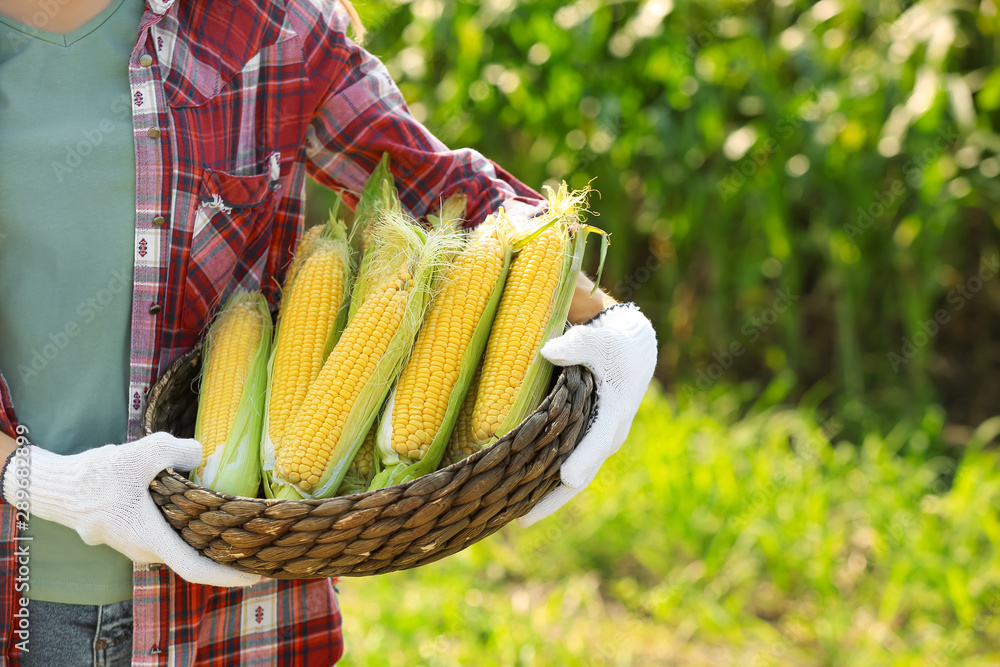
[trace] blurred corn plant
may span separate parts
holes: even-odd
[[[415,116],[451,147],[474,147],[535,188],[564,178],[579,187],[594,178],[596,223],[613,234],[604,282],[619,298],[635,300],[653,320],[662,343],[659,376],[678,393],[707,398],[719,380],[761,378],[783,397],[824,401],[855,434],[938,403],[955,423],[974,424],[995,412],[1000,393],[996,339],[1000,333],[1000,281],[993,280],[1000,246],[1000,84],[997,0],[904,3],[891,0],[759,1],[517,1],[377,0],[357,7],[375,23],[365,46],[385,61]],[[326,198],[313,196],[313,211],[325,210]]]

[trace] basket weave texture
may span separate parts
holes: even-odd
[[[592,374],[582,366],[563,368],[539,408],[498,442],[460,462],[403,484],[350,496],[311,500],[278,500],[235,497],[199,486],[171,469],[163,470],[150,484],[151,494],[166,518],[188,544],[212,559],[243,571],[283,580],[338,576],[364,576],[408,569],[443,559],[484,538],[525,513],[559,484],[559,467],[587,431],[596,398]],[[152,387],[143,420],[143,432],[167,431],[182,438],[193,436],[197,407],[196,385],[201,371],[199,347],[178,359]]]

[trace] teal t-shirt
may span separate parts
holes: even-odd
[[[135,167],[128,66],[144,8],[144,0],[113,0],[110,6],[80,29],[65,35],[38,30],[0,15],[0,343],[0,369],[8,380],[16,413],[33,443],[64,455],[126,440],[135,206]],[[87,546],[71,528],[32,517],[27,534],[31,536],[29,598],[80,604],[107,604],[132,598],[132,562],[108,546]]]

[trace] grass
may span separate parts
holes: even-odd
[[[901,424],[888,433],[869,433],[858,442],[839,442],[837,420],[821,420],[807,407],[760,406],[742,412],[739,388],[718,388],[709,395],[678,403],[655,390],[648,394],[625,447],[606,464],[592,486],[554,516],[526,530],[513,525],[458,555],[415,571],[340,582],[347,652],[341,665],[505,665],[983,665],[1000,663],[1000,521],[1000,471],[991,442],[1000,431],[1000,417],[981,424],[957,460],[936,454],[942,419],[932,408],[919,423]]]

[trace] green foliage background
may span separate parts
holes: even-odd
[[[416,116],[450,147],[473,146],[535,189],[565,179],[578,188],[594,179],[593,223],[613,233],[603,284],[620,298],[635,300],[654,322],[660,343],[658,383],[650,392],[625,446],[587,491],[556,516],[526,531],[515,526],[459,555],[416,571],[342,582],[348,665],[645,665],[678,664],[799,665],[997,665],[1000,603],[1000,496],[995,443],[1000,424],[1000,282],[994,278],[1000,258],[1000,72],[996,68],[1000,22],[997,0],[904,3],[888,0],[742,2],[498,0],[467,2],[381,0],[356,4],[370,30],[365,46],[385,61]],[[322,219],[330,198],[317,187],[309,200],[315,219]]]
[[[719,379],[781,378],[791,398],[818,392],[851,425],[893,421],[930,401],[940,403],[958,422],[975,423],[994,413],[1000,394],[997,347],[1000,283],[972,293],[966,284],[1000,249],[1000,209],[998,21],[995,1],[902,3],[889,0],[798,2],[532,0],[418,1],[357,3],[370,31],[365,46],[385,61],[416,116],[450,147],[473,146],[534,188],[563,179],[578,187],[594,179],[596,223],[613,234],[604,284],[622,299],[635,299],[654,322],[662,344],[658,377],[678,391],[708,392]],[[941,308],[950,322],[928,340],[921,327]],[[771,313],[780,291],[794,307]]]

